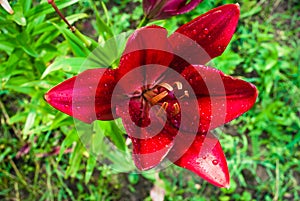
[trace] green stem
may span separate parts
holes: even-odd
[[[75,31],[72,32],[84,43],[86,47],[90,47],[90,46],[92,43],[92,41],[87,39],[79,30],[75,28]]]
[[[146,15],[145,15],[141,21],[137,28],[140,28],[148,24],[149,20]]]

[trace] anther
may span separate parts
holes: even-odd
[[[177,81],[178,82],[174,82],[174,83],[176,86],[178,90],[182,90],[183,85],[182,84],[181,82]]]
[[[179,99],[181,99],[185,97],[189,97],[189,94],[187,90],[185,90],[184,93],[184,95],[180,96]]]
[[[165,110],[166,110],[168,106],[168,103],[166,102],[164,102],[157,113],[156,114],[157,116],[161,116],[161,115],[164,109]]]
[[[154,105],[158,102],[164,98],[168,95],[168,92],[166,91],[164,91],[159,94],[150,99],[149,102],[153,105]],[[147,97],[146,98],[148,101]]]
[[[173,91],[173,87],[167,83],[163,82],[165,83],[161,83],[157,85],[163,87],[165,88],[169,91]]]
[[[176,103],[172,106],[174,106],[174,115],[176,115],[180,112],[180,108],[178,103]]]

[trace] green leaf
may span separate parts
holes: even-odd
[[[102,129],[101,130],[105,136],[106,136],[113,142],[116,147],[123,151],[125,151],[127,146],[126,147],[124,136],[122,131],[123,130],[119,128],[115,121],[97,121],[98,126]]]
[[[71,176],[71,177],[75,177],[77,173],[80,168],[81,163],[83,155],[83,152],[85,149],[82,143],[78,142],[77,142],[74,150],[71,154],[71,157],[69,162],[69,166],[66,172],[66,177]]]
[[[39,4],[34,7],[31,9],[26,13],[26,17],[33,19],[39,16],[55,12],[51,5],[45,2],[46,3]],[[69,6],[74,4],[78,2],[80,0],[63,0],[61,1],[56,1],[56,4],[59,9],[62,9]]]
[[[23,8],[18,2],[14,7],[14,14],[11,16],[9,16],[9,19],[11,19],[19,25],[22,26],[26,26],[27,24],[27,22],[23,12]]]
[[[86,47],[84,42],[80,39],[73,33],[69,30],[65,28],[61,27],[54,23],[53,24],[63,35],[68,42],[71,48],[71,49],[76,56],[82,57],[86,57],[90,52],[90,50]]]
[[[53,72],[58,70],[62,70],[66,72],[78,73],[84,62],[85,62],[86,58],[81,57],[73,58],[66,58],[58,57],[50,66],[46,68],[46,69],[42,75],[41,79],[43,79],[48,75]]]
[[[77,133],[76,130],[71,130],[73,131],[70,131],[66,138],[63,141],[61,145],[60,153],[57,159],[59,161],[61,161],[61,159],[63,155],[65,150],[70,147],[75,143],[79,141],[79,138]]]
[[[109,39],[110,38],[114,35],[112,30],[111,29],[104,21],[101,17],[96,6],[93,1],[89,0],[91,6],[93,10],[96,17],[96,23],[98,30],[99,34],[101,34],[105,40]],[[105,4],[102,2],[101,2],[104,9],[105,12]]]
[[[91,177],[95,167],[97,163],[96,157],[92,155],[89,155],[89,157],[87,161],[85,176],[85,183],[86,185],[89,181]]]
[[[19,1],[23,8],[24,13],[28,12],[32,5],[32,0],[19,0]]]
[[[36,113],[34,112],[30,112],[27,117],[23,131],[24,134],[27,135],[28,135],[30,130],[33,126],[36,118]]]

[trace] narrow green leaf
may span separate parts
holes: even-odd
[[[71,154],[71,157],[69,162],[69,166],[66,172],[66,177],[70,176],[75,178],[76,174],[80,168],[81,163],[83,155],[83,151],[85,150],[83,145],[81,144],[83,143],[77,142],[74,150]]]
[[[84,62],[85,62],[86,58],[81,57],[73,58],[66,58],[58,57],[50,66],[46,68],[46,69],[42,75],[41,79],[43,79],[48,75],[53,72],[58,70],[62,70],[66,72],[71,72],[78,73]]]
[[[33,126],[35,121],[36,115],[36,113],[34,112],[30,112],[28,115],[27,119],[26,120],[25,125],[23,129],[23,133],[26,135],[28,135],[30,130]]]
[[[47,14],[55,12],[51,5],[45,2],[46,3],[39,4],[34,7],[31,9],[26,13],[26,17],[28,17],[32,19],[36,18],[38,16]],[[61,1],[56,1],[56,4],[59,9],[63,9],[64,8],[72,5],[78,2],[80,0],[63,0]]]
[[[85,45],[83,41],[79,39],[76,35],[69,30],[65,28],[61,27],[54,23],[53,24],[63,35],[70,45],[71,48],[73,52],[76,56],[83,57],[87,56],[90,52],[90,51]]]
[[[106,41],[108,39],[114,36],[113,32],[109,26],[104,22],[99,13],[96,6],[93,1],[89,0],[89,2],[93,10],[96,17],[96,23],[98,30],[99,34],[101,34]]]
[[[85,176],[85,184],[89,184],[88,183],[91,177],[95,167],[97,163],[96,157],[91,154],[90,154],[88,159],[87,162]]]
[[[113,142],[116,147],[123,151],[125,151],[127,146],[126,147],[125,140],[122,130],[118,127],[118,126],[115,121],[97,121],[97,123],[102,130],[102,131],[104,134],[106,136]]]
[[[22,26],[26,26],[27,22],[23,12],[23,9],[22,4],[21,6],[18,2],[14,7],[14,13],[13,15],[8,17],[10,19],[11,19],[19,25]]]

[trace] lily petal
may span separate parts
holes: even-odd
[[[190,64],[204,64],[213,58],[218,56],[222,54],[226,48],[230,41],[233,35],[237,25],[239,17],[240,12],[238,4],[227,4],[213,9],[206,13],[185,24],[178,29],[169,37],[172,44],[174,48],[175,53],[182,58],[186,60]],[[185,63],[178,58],[172,62],[171,68],[178,69],[178,72],[180,72],[187,66],[181,63]],[[192,41],[196,43],[190,42]]]
[[[194,9],[198,4],[202,2],[202,0],[192,0],[188,2],[187,0],[171,0],[166,3],[164,10],[169,13],[169,15],[175,16],[176,15],[182,14],[190,11]]]
[[[144,27],[134,32],[127,42],[125,50],[121,58],[119,67],[117,70],[117,80],[119,80],[125,75],[127,76],[126,83],[124,83],[124,93],[133,92],[146,84],[150,84],[159,78],[161,75],[167,68],[155,68],[155,70],[151,70],[151,68],[140,68],[149,65],[158,65],[168,67],[173,57],[170,45],[167,38],[167,32],[164,28],[157,26],[153,25],[153,26]],[[129,71],[131,70],[138,68],[138,71],[136,71],[130,75]],[[148,83],[144,83],[146,79]]]
[[[132,154],[136,167],[141,170],[148,170],[156,166],[161,163],[173,146],[174,142],[173,141],[174,136],[170,135],[169,129],[165,129],[153,137],[149,138],[142,139],[131,137],[131,138],[133,145],[133,154]],[[144,135],[144,133],[141,134]]]
[[[198,101],[200,118],[199,131],[200,132],[204,133],[215,128],[231,121],[249,110],[254,104],[258,95],[258,92],[255,86],[247,82],[227,75],[216,69],[210,67],[200,66],[190,66],[183,71],[182,75],[189,83],[197,97]]]
[[[229,173],[225,155],[219,142],[216,138],[212,138],[213,134],[208,134],[209,137],[205,137],[205,135],[199,135],[193,136],[189,134],[178,134],[174,146],[168,155],[168,158],[176,165],[189,170],[195,173],[204,179],[216,186],[221,187],[229,187]],[[188,138],[195,138],[191,146],[187,148],[184,142],[191,139]],[[178,160],[178,153],[182,152],[184,149],[184,153]]]
[[[185,0],[156,0],[158,1],[150,0],[143,0],[143,6],[144,12],[148,19],[153,20],[164,19],[177,15],[185,13],[195,8],[202,0],[193,0],[189,1]]]
[[[142,104],[139,99],[135,98],[131,98],[129,102],[124,101],[122,105],[117,105],[116,114],[121,117],[124,126],[127,133],[131,139],[133,144],[133,158],[136,165],[138,169],[143,170],[147,170],[156,166],[162,161],[173,146],[173,141],[174,137],[177,133],[176,129],[170,126],[163,124],[166,122],[161,122],[161,120],[157,118],[157,112],[159,108],[158,106],[151,109],[145,109],[141,110]]]
[[[87,70],[81,73],[77,76],[71,78],[61,83],[50,90],[45,94],[45,100],[51,105],[55,108],[86,123],[90,123],[97,119],[102,120],[113,120],[113,113],[111,103],[111,98],[112,94],[115,84],[115,76],[114,78],[115,71],[110,69],[98,68],[100,69],[93,69]]]

